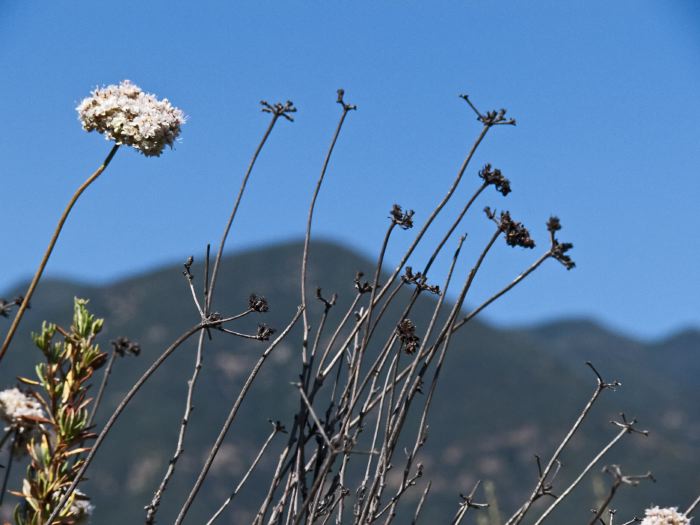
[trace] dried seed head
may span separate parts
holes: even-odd
[[[249,298],[249,308],[254,311],[264,313],[269,311],[269,306],[268,302],[265,297],[259,296],[255,294],[251,294]]]
[[[401,206],[397,204],[393,204],[392,209],[390,212],[390,217],[393,223],[397,225],[403,229],[409,229],[413,227],[413,222],[412,218],[415,212],[412,210],[407,210],[404,212]]]
[[[139,344],[128,339],[128,338],[121,336],[111,342],[115,352],[121,357],[123,357],[128,354],[135,356],[139,355],[141,351],[141,348]]]
[[[504,196],[511,192],[510,181],[502,175],[501,169],[492,169],[491,164],[486,164],[479,172],[479,177],[488,185],[494,185],[497,191],[498,191]]]
[[[262,341],[266,341],[270,339],[271,335],[275,334],[275,330],[263,323],[258,325],[256,337]]]
[[[567,270],[571,270],[576,266],[574,260],[566,253],[573,248],[573,243],[561,243],[554,234],[561,229],[561,224],[559,218],[555,216],[551,216],[547,223],[547,228],[550,233],[551,245],[550,253],[552,257],[566,267]]]
[[[547,224],[547,230],[552,233],[553,233],[560,230],[561,229],[561,225],[560,220],[557,216],[551,216],[548,221]]]
[[[408,354],[413,354],[417,349],[420,342],[419,338],[415,333],[415,324],[409,319],[404,319],[396,326],[396,332],[400,340],[404,347],[404,351]]]
[[[512,219],[508,211],[503,211],[500,216],[500,220],[495,222],[497,222],[501,231],[505,234],[506,243],[513,247],[518,246],[531,249],[535,247],[535,243],[528,230],[523,224]],[[485,212],[489,218],[495,221],[495,213],[487,207]]]

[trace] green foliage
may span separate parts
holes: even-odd
[[[40,433],[28,441],[27,448],[30,459],[20,492],[14,492],[24,500],[15,508],[14,517],[16,525],[46,525],[46,521],[66,489],[75,478],[82,464],[81,455],[90,449],[83,444],[94,436],[89,427],[91,399],[87,395],[93,373],[104,364],[107,356],[94,341],[103,327],[103,319],[98,319],[87,310],[87,300],[75,298],[72,323],[69,331],[52,323],[44,322],[40,333],[31,335],[46,361],[35,365],[37,379],[19,378],[25,383],[39,388],[33,393],[41,403],[48,417],[40,426]],[[74,505],[75,499],[85,497],[74,493],[57,518],[51,525],[70,525],[79,523],[84,516],[84,507]]]

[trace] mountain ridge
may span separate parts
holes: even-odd
[[[588,314],[574,314],[555,318],[547,318],[531,322],[508,325],[479,318],[480,322],[502,331],[511,332],[529,331],[536,332],[545,332],[551,335],[571,329],[581,330],[586,329],[588,333],[595,332],[643,345],[656,345],[669,343],[674,340],[687,338],[691,339],[700,338],[700,326],[688,325],[679,327],[661,335],[649,338],[639,336],[611,325],[601,318]],[[173,268],[179,268],[182,262],[170,261],[138,271],[103,280],[84,280],[71,276],[47,276],[43,278],[41,285],[69,286],[87,290],[107,289],[145,280],[166,274],[171,275]],[[263,243],[225,252],[222,258],[222,265],[226,266],[238,258],[277,250],[298,249],[300,258],[304,239],[293,238],[273,243]],[[324,246],[344,252],[352,257],[365,260],[367,268],[373,270],[376,263],[371,260],[368,254],[363,253],[331,238],[322,237],[312,241],[312,247]],[[0,292],[0,297],[11,298],[24,293],[30,281],[29,277]],[[201,257],[194,257],[198,267],[201,262]],[[386,268],[395,268],[391,263],[385,263]],[[215,254],[211,254],[212,262]]]

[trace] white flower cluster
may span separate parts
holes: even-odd
[[[86,495],[79,490],[75,490],[73,502],[70,507],[70,516],[75,520],[74,525],[83,525],[89,523],[94,510],[94,506],[90,502]]]
[[[683,514],[678,512],[677,507],[663,508],[656,506],[645,510],[645,518],[642,520],[641,525],[686,525],[690,524],[690,519]]]
[[[107,140],[134,147],[146,156],[159,156],[166,145],[172,147],[186,118],[181,110],[173,106],[167,99],[159,100],[153,95],[144,92],[127,79],[118,84],[96,89],[78,105],[77,110],[83,129],[89,132],[95,130],[105,135]]]
[[[37,417],[45,418],[46,416],[40,403],[33,398],[23,393],[17,388],[12,388],[0,392],[0,417],[12,425],[22,424],[22,416]]]

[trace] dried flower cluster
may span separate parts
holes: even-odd
[[[118,84],[96,89],[78,105],[77,109],[83,128],[88,132],[97,131],[116,143],[134,147],[146,156],[160,156],[166,145],[172,147],[180,132],[181,125],[185,122],[185,116],[181,110],[173,106],[167,99],[159,100],[153,95],[144,92],[137,86],[127,79]]]
[[[402,277],[402,281],[405,283],[414,284],[420,291],[426,290],[433,294],[440,295],[440,285],[429,285],[427,281],[427,276],[420,272],[414,273],[412,266],[406,266],[404,275]]]
[[[576,266],[571,257],[566,253],[574,247],[572,243],[560,243],[554,234],[561,229],[561,224],[559,218],[555,216],[551,216],[547,223],[547,229],[550,233],[552,247],[551,249],[552,257],[565,266],[567,270],[570,270]]]
[[[355,277],[353,281],[358,292],[362,294],[372,292],[372,285],[365,281],[361,281],[365,274],[362,272],[357,272]]]
[[[508,211],[501,212],[499,221],[495,219],[496,213],[487,206],[484,210],[488,218],[492,220],[498,224],[500,229],[505,235],[505,240],[508,245],[513,247],[518,246],[531,249],[535,247],[535,242],[532,238],[528,229],[521,223],[512,219]]]
[[[690,519],[678,511],[677,507],[663,508],[656,506],[645,510],[645,516],[640,525],[687,525],[690,523]]]
[[[20,295],[8,302],[5,298],[0,298],[0,317],[8,317],[8,314],[11,310],[15,306],[19,307],[22,303],[24,301],[24,297]]]
[[[392,209],[390,212],[390,217],[393,223],[405,230],[409,229],[413,227],[413,217],[415,212],[412,210],[408,210],[404,211],[401,206],[397,204],[393,204]]]
[[[126,337],[121,336],[116,339],[111,341],[115,353],[121,357],[128,355],[138,356],[140,354],[141,350],[140,344],[132,341]]]
[[[491,164],[486,164],[478,173],[479,177],[483,180],[486,185],[492,185],[504,196],[508,195],[511,192],[510,181],[502,175],[501,169],[492,169]]]
[[[256,336],[258,340],[264,341],[268,341],[272,335],[276,332],[276,330],[268,326],[264,323],[258,324]]]
[[[254,311],[261,313],[265,313],[269,311],[269,306],[268,302],[266,298],[261,296],[257,296],[256,294],[251,294],[249,297],[249,308]]]
[[[408,355],[415,353],[420,343],[420,339],[416,334],[416,325],[409,319],[404,319],[396,326],[396,332],[404,348],[404,350]]]

